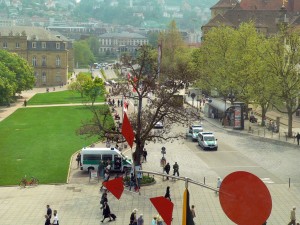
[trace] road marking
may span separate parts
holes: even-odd
[[[274,183],[270,178],[260,178],[263,182],[269,184]]]
[[[220,167],[208,167],[211,168],[259,168],[262,166],[222,166]]]

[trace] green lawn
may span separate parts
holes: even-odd
[[[79,93],[68,90],[64,91],[61,91],[44,93],[40,93],[36,94],[28,101],[28,105],[37,105],[56,104],[63,104],[76,103],[80,103],[87,102],[87,98],[82,98],[80,94]],[[103,96],[99,96],[96,100],[96,102],[104,102],[105,97]]]
[[[91,116],[90,110],[83,106],[70,106],[68,107],[55,107],[33,108],[21,108],[0,123],[0,140],[1,145],[0,152],[1,158],[0,169],[1,173],[0,178],[0,185],[16,185],[24,175],[37,177],[41,183],[62,183],[66,182],[70,159],[72,154],[83,147],[91,144],[96,138],[86,140],[82,137],[75,134],[75,130],[80,126],[81,121]]]

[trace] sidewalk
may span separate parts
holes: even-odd
[[[220,128],[225,129],[230,132],[237,132],[241,134],[248,135],[252,135],[263,138],[270,141],[278,141],[283,142],[287,144],[297,145],[297,141],[296,138],[291,138],[287,137],[288,126],[287,128],[288,120],[287,115],[285,114],[273,111],[267,111],[267,118],[276,121],[276,117],[280,117],[280,129],[278,133],[270,131],[265,127],[260,126],[259,122],[263,119],[259,115],[258,108],[255,112],[256,117],[258,117],[258,123],[252,123],[248,120],[244,120],[244,130],[235,130],[229,126],[224,127],[219,119],[215,117],[215,119],[204,116],[203,112],[199,112],[205,120],[214,125]],[[293,137],[299,132],[300,134],[300,118],[293,116]],[[192,106],[192,98],[186,95],[186,100],[185,100],[188,105]],[[194,108],[197,109],[197,104],[194,99]],[[203,103],[201,106],[203,111],[204,106]]]
[[[81,225],[99,225],[102,217],[99,207],[100,194],[99,189],[100,183],[93,181],[90,182],[87,174],[81,172],[77,167],[75,159],[73,157],[70,164],[70,170],[73,175],[70,179],[70,184],[54,185],[40,185],[36,187],[20,188],[16,186],[12,187],[0,187],[0,209],[1,225],[24,224],[24,225],[43,224],[46,211],[46,205],[49,203],[52,210],[57,209],[61,224],[68,225],[80,224]],[[144,214],[145,225],[150,223],[153,216],[157,215],[157,211],[148,199],[152,197],[163,196],[168,185],[171,189],[171,197],[174,204],[173,219],[172,225],[177,225],[181,224],[182,214],[182,201],[185,182],[179,181],[162,181],[161,177],[155,177],[156,184],[149,186],[142,187],[141,191],[141,195],[128,191],[126,187],[120,200],[118,200],[109,193],[108,198],[110,207],[112,212],[117,215],[116,221],[109,222],[109,224],[118,225],[128,224],[130,215],[134,208],[138,209],[138,215]],[[195,205],[196,213],[197,217],[195,219],[196,224],[215,225],[232,225],[234,224],[227,218],[220,205],[218,196],[212,191],[193,185],[189,185],[190,197],[190,203]],[[295,205],[299,209],[300,207],[300,190],[299,186],[293,185],[289,189],[287,184],[281,184],[272,183],[266,184],[269,189],[272,196],[273,206],[271,215],[268,221],[268,225],[288,224],[290,212],[291,207]],[[215,182],[218,175],[212,170],[206,167],[206,163],[195,159],[193,152],[186,147],[183,155],[183,144],[179,141],[171,143],[172,155],[168,150],[167,159],[172,162],[176,161],[180,162],[180,174],[202,182],[204,177],[206,177],[206,184],[215,187]],[[147,145],[148,157],[148,162],[143,164],[143,170],[161,172],[161,168],[159,162],[161,158],[160,145],[157,143],[150,143]],[[234,132],[238,132],[248,135],[252,135],[247,130],[241,131],[232,130],[231,128],[223,128],[218,119],[204,118],[210,123],[223,129]],[[123,150],[124,155],[131,157],[131,150],[128,148]],[[128,113],[134,112],[133,102],[131,102]],[[116,110],[121,115],[122,108],[117,106]],[[96,147],[103,147],[104,143],[97,143]],[[300,214],[298,209],[296,217],[299,218]],[[115,97],[115,101],[119,98]],[[266,138],[266,141],[271,140]]]

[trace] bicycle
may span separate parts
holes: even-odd
[[[30,180],[27,180],[26,176],[23,178],[22,179],[19,184],[20,187],[32,186],[35,185],[35,186],[39,184],[39,180],[37,178],[33,177],[32,176]]]

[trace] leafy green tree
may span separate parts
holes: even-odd
[[[235,71],[233,63],[234,48],[234,44],[236,33],[234,29],[230,27],[221,26],[221,27],[213,28],[207,33],[201,47],[193,52],[193,61],[195,73],[198,73],[199,82],[197,83],[202,90],[209,92],[214,89],[222,96],[226,98],[230,94],[234,91],[235,87],[234,77]]]
[[[25,90],[29,90],[33,88],[35,83],[33,68],[29,65],[27,61],[20,57],[15,53],[9,53],[6,51],[0,51],[0,61],[4,62],[8,69],[14,72],[16,77],[16,83],[17,87],[14,93],[20,93]]]
[[[6,91],[2,90],[4,95],[0,95],[3,101],[8,103],[11,99],[16,93],[20,93],[25,90],[29,90],[34,87],[35,79],[33,73],[33,67],[29,66],[28,62],[16,54],[14,53],[10,53],[4,50],[0,50],[0,61],[2,64],[3,72],[1,69],[2,88],[8,88]],[[9,71],[6,75],[4,71]]]
[[[97,37],[91,36],[93,37],[90,37],[86,40],[89,46],[89,47],[93,54],[95,58],[99,58],[99,53],[100,45],[99,41]]]
[[[91,102],[93,106],[95,101],[100,95],[104,95],[106,93],[105,89],[105,85],[102,79],[97,77],[93,80],[87,80],[87,81],[83,83],[83,87],[84,95],[89,98],[87,99]]]
[[[84,88],[85,83],[89,83],[92,82],[92,77],[91,73],[81,72],[77,75],[76,81],[73,82],[68,86],[69,90],[75,91],[81,94],[82,99],[84,96],[85,91]]]
[[[86,66],[90,65],[95,62],[95,58],[92,51],[91,50],[88,45],[87,41],[83,40],[79,41],[74,43],[74,49],[75,63],[77,63],[81,66]]]
[[[17,87],[15,78],[15,74],[7,68],[5,64],[3,64],[0,60],[0,103],[4,103],[8,105],[9,107],[11,99],[15,92]]]
[[[271,88],[272,79],[266,68],[265,60],[268,43],[267,38],[257,33],[254,25],[251,21],[250,23],[244,23],[237,29],[223,26],[213,29],[206,35],[201,47],[193,52],[193,57],[194,69],[199,75],[198,86],[209,93],[212,90],[216,90],[220,95],[226,99],[243,101],[247,105],[251,102],[261,105],[263,118],[266,113],[273,95],[273,87]]]
[[[271,75],[273,80],[270,86],[276,91],[274,91],[272,100],[272,104],[279,112],[287,114],[288,118],[288,136],[292,138],[292,129],[293,115],[300,106],[298,98],[299,98],[300,82],[299,76],[300,48],[300,35],[299,31],[293,30],[287,27],[284,27],[281,32],[277,35],[269,39],[270,47],[267,52],[265,60],[267,68],[267,72]]]

